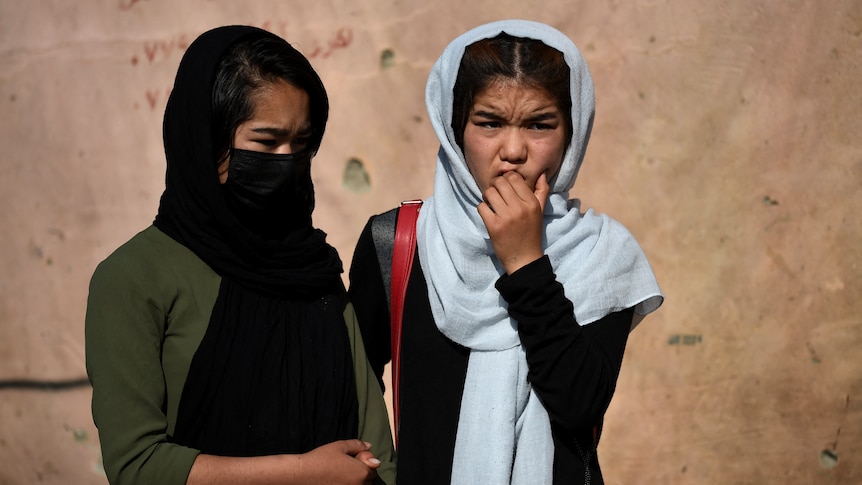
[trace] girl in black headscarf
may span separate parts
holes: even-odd
[[[309,165],[320,144],[328,115],[328,101],[323,85],[307,59],[281,38],[256,28],[233,26],[207,31],[190,45],[180,65],[164,117],[164,138],[167,161],[166,186],[154,224],[131,239],[98,266],[91,282],[86,321],[87,368],[93,387],[93,415],[100,434],[105,469],[111,483],[369,483],[377,476],[392,483],[393,451],[382,392],[368,365],[355,318],[341,281],[342,261],[311,221],[314,199]]]

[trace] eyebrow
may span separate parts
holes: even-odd
[[[528,119],[534,121],[542,121],[554,119],[558,118],[559,113],[555,112],[547,112],[543,113],[540,113]]]
[[[499,120],[503,118],[503,117],[495,113],[486,111],[475,111],[472,116],[479,116],[485,118],[496,120]]]
[[[293,133],[291,131],[282,128],[270,127],[258,127],[250,130],[254,133],[261,134],[265,134],[278,137],[279,136],[289,136]],[[310,134],[312,132],[312,128],[309,126],[300,130],[297,134],[302,135]]]
[[[551,111],[547,112],[539,113],[526,119],[526,121],[537,122],[549,120],[554,120],[558,118],[558,113]],[[482,110],[473,112],[473,116],[478,116],[489,119],[494,120],[502,120],[505,118],[500,115],[493,112],[483,111]]]

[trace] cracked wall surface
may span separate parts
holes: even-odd
[[[165,179],[161,127],[164,106],[183,49],[200,33],[219,24],[240,23],[261,26],[287,38],[311,59],[329,90],[332,109],[326,135],[313,169],[318,205],[314,218],[348,264],[358,234],[369,216],[430,192],[437,144],[424,109],[424,84],[431,65],[451,38],[482,22],[517,17],[547,22],[568,34],[584,52],[596,83],[597,110],[591,143],[572,195],[623,222],[642,244],[666,294],[666,304],[632,333],[598,452],[608,484],[659,483],[861,483],[862,473],[862,185],[862,3],[855,0],[718,2],[691,0],[585,2],[334,0],[311,2],[199,0],[108,0],[100,2],[0,2],[0,206],[0,484],[105,484],[87,387],[79,385],[84,373],[83,321],[88,280],[97,262],[153,220]]]

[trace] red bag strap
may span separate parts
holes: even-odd
[[[416,244],[416,225],[422,200],[411,200],[402,202],[397,218],[392,258],[391,277],[391,340],[393,405],[395,441],[397,445],[398,430],[400,422],[400,359],[402,324],[404,304],[404,299],[414,257]]]

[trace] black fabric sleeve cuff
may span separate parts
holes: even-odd
[[[565,296],[562,285],[557,281],[549,259],[546,255],[524,266],[510,275],[502,275],[494,285],[509,305],[509,311],[513,318],[525,325],[538,319],[548,322],[556,320],[562,312],[569,315],[573,315],[573,308],[571,303]]]

